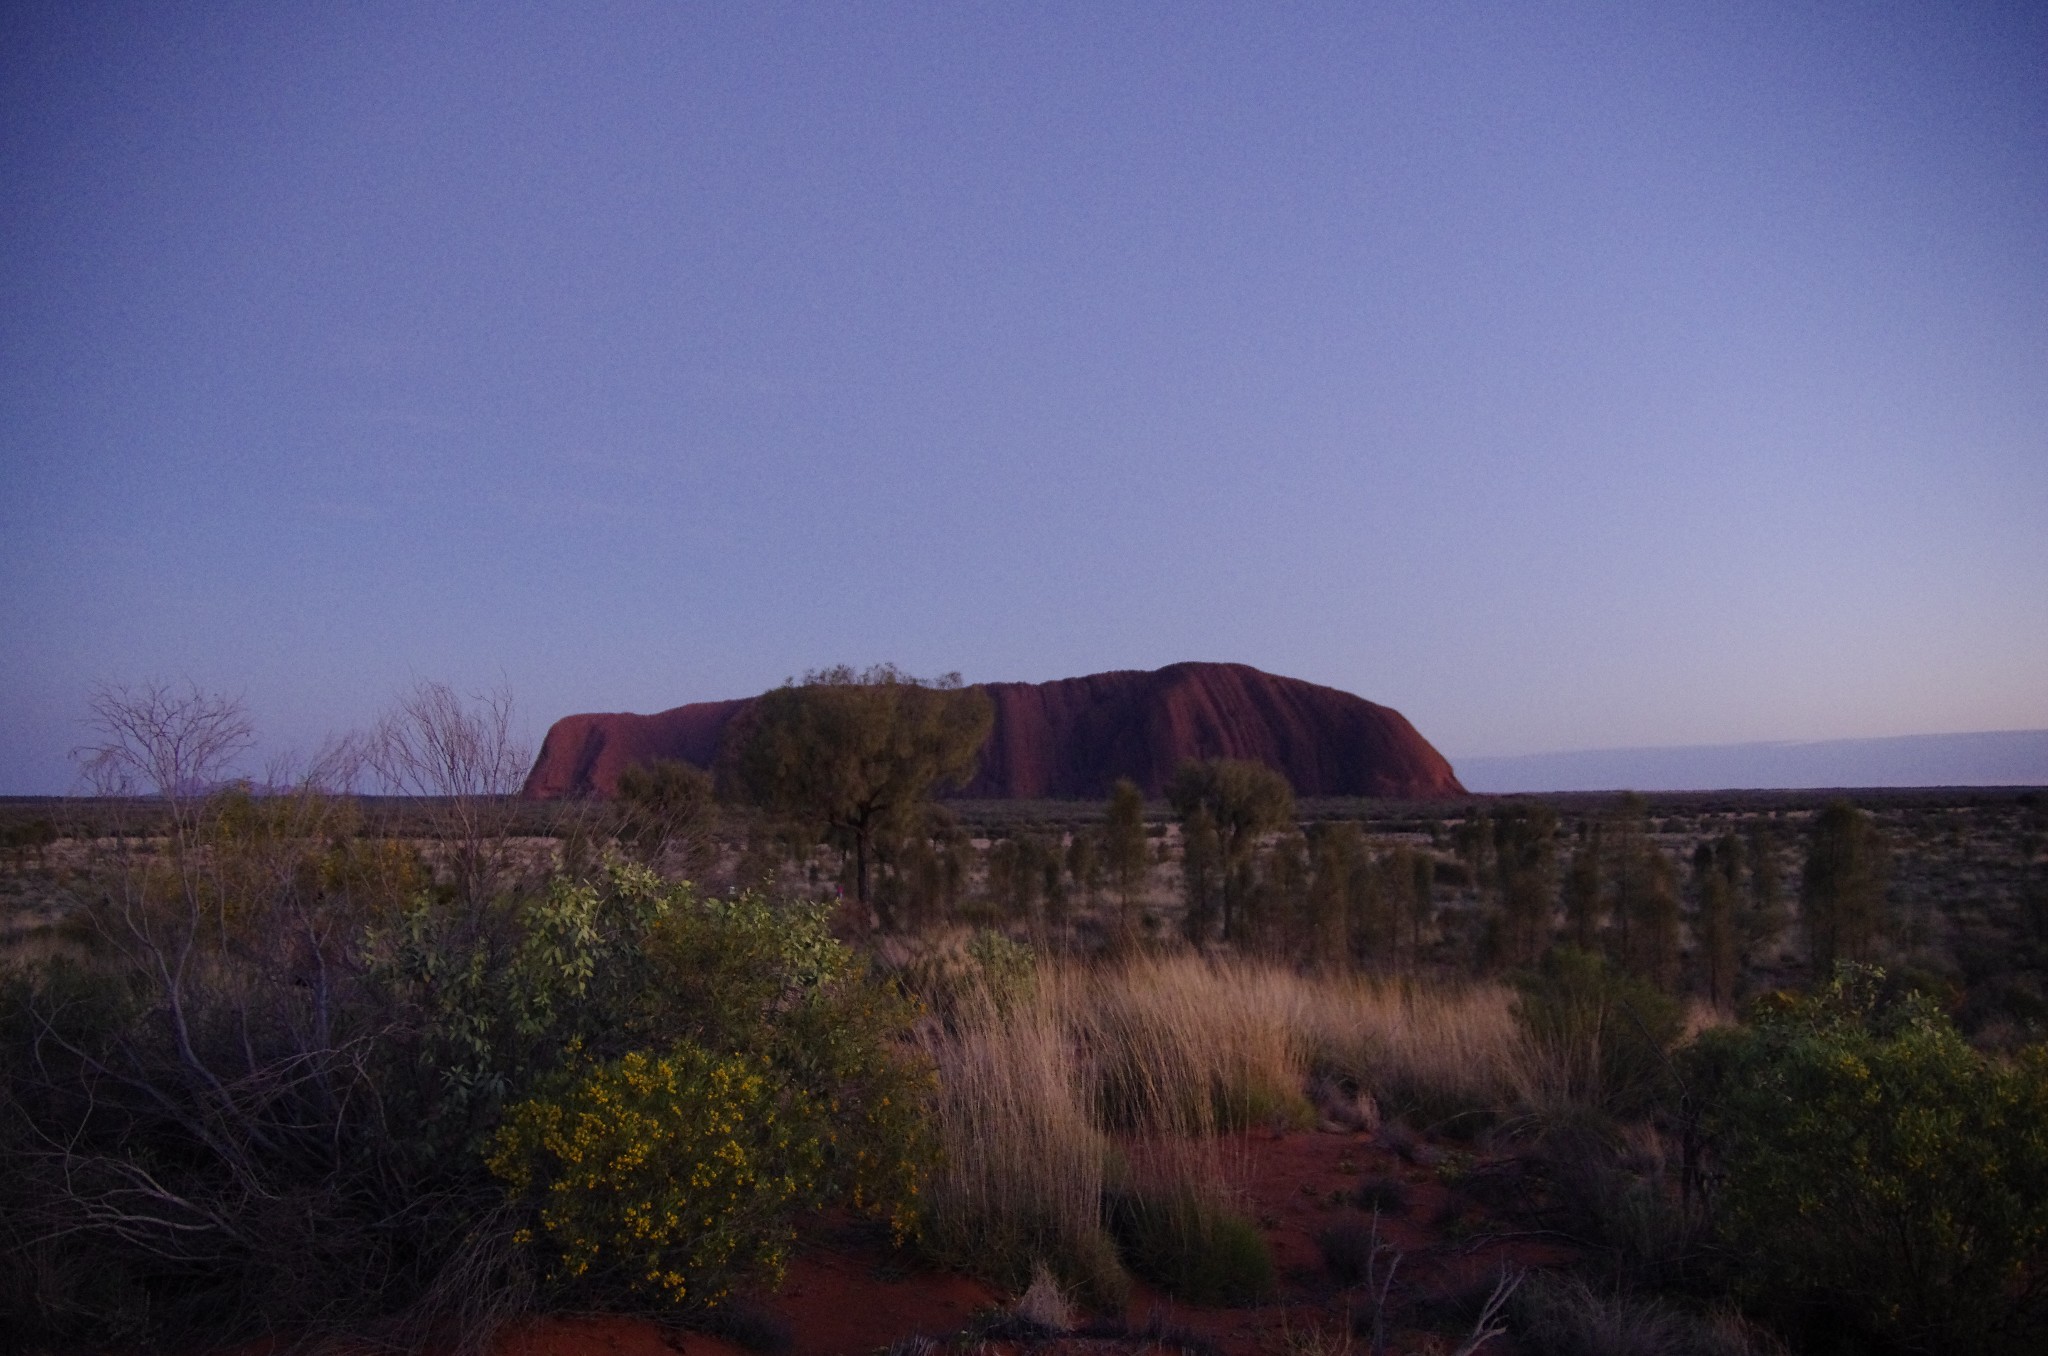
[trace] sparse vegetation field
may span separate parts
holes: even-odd
[[[2040,1339],[2048,1290],[2048,913],[2042,803],[2034,792],[1541,798],[1449,804],[1298,803],[1213,768],[1175,806],[904,803],[857,836],[716,798],[709,780],[656,770],[615,803],[528,805],[487,784],[421,798],[366,798],[308,786],[0,803],[5,1008],[0,1008],[0,1327],[18,1350],[190,1349],[258,1338],[478,1350],[537,1313],[606,1311],[723,1334],[767,1351],[819,1338],[777,1283],[841,1248],[911,1291],[973,1282],[993,1307],[927,1338],[1051,1350],[1681,1352],[2008,1351]]]

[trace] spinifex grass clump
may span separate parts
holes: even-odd
[[[1255,1304],[1272,1294],[1276,1276],[1271,1253],[1257,1227],[1213,1193],[1187,1180],[1158,1187],[1115,1193],[1107,1200],[1107,1217],[1134,1271],[1181,1299],[1200,1304],[1231,1306]]]
[[[1113,1246],[1101,1229],[1099,1208],[1110,1144],[1090,1118],[1088,1087],[1064,1018],[1069,995],[1061,971],[1047,969],[1023,996],[961,996],[951,1026],[928,1024],[922,1038],[941,1075],[935,1115],[942,1151],[925,1220],[925,1245],[942,1261],[989,1273],[1013,1287],[1027,1283],[1035,1264],[1044,1263],[1086,1303],[1110,1306],[1121,1300],[1125,1280]]]
[[[1044,1261],[1088,1303],[1113,1298],[1120,1274],[1116,1250],[1103,1235],[1104,1201],[1127,1265],[1205,1294],[1250,1295],[1265,1285],[1258,1234],[1229,1210],[1224,1189],[1235,1167],[1222,1137],[1247,1127],[1299,1127],[1313,1122],[1306,1090],[1312,1072],[1340,1071],[1370,1094],[1389,1084],[1447,1107],[1511,1106],[1526,1075],[1526,1047],[1504,990],[1472,986],[1444,992],[1305,977],[1279,967],[1178,956],[1095,966],[1042,963],[1028,986],[1009,983],[980,1000],[953,985],[942,1014],[923,1022],[922,1042],[939,1070],[941,1162],[929,1203],[927,1241],[944,1260],[985,1271],[1021,1287],[1034,1261]]]
[[[1539,969],[1521,978],[1515,1014],[1534,1046],[1546,1054],[1546,1065],[1563,1076],[1560,1102],[1624,1116],[1642,1114],[1670,1088],[1668,1052],[1683,1031],[1683,1011],[1679,1002],[1650,983],[1617,970],[1598,954],[1561,947],[1547,955]]]
[[[1307,993],[1295,977],[1277,968],[1210,964],[1188,957],[1145,961],[1095,973],[1073,1021],[1091,1053],[1099,1112],[1106,1127],[1129,1134],[1201,1135],[1273,1124],[1302,1128],[1314,1124],[1314,1112],[1305,1095]]]
[[[1404,1117],[1420,1125],[1446,1131],[1474,1130],[1503,1112],[1541,1098],[1552,1078],[1546,1053],[1534,1049],[1515,1018],[1513,992],[1498,984],[1354,979],[1294,980],[1307,988],[1304,1039],[1325,1071],[1356,1083],[1375,1098],[1384,1117]]]

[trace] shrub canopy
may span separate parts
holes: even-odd
[[[1885,998],[1882,970],[1844,964],[1830,983],[1812,996],[1774,996],[1760,1003],[1750,1025],[1704,1033],[1687,1058],[1687,1075],[1706,1107],[1706,1128],[1724,1171],[1714,1204],[1720,1227],[1746,1264],[1749,1286],[1766,1304],[1825,1309],[1873,1337],[1910,1350],[1960,1352],[2016,1351],[2042,1336],[2048,1289],[2048,1051],[2034,1046],[2009,1063],[1973,1051],[1943,1014],[1920,994]]]

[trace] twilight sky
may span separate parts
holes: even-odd
[[[366,723],[414,677],[512,689],[534,738],[557,716],[744,695],[834,661],[1023,681],[1195,659],[1238,660],[1393,704],[1449,755],[2048,727],[2048,8],[2036,3],[1396,4],[10,4],[0,31],[0,794],[68,790],[90,685],[170,677],[242,694],[272,750]]]

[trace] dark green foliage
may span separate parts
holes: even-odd
[[[1411,959],[1420,959],[1424,934],[1435,922],[1435,885],[1438,861],[1429,853],[1402,846],[1395,848],[1383,865],[1392,904],[1397,914],[1397,931],[1406,938],[1405,944]]]
[[[1107,871],[1118,896],[1120,930],[1127,933],[1131,928],[1133,907],[1143,883],[1148,865],[1143,797],[1137,786],[1127,779],[1118,779],[1109,799],[1103,832],[1103,854]]]
[[[1817,975],[1831,974],[1838,960],[1868,961],[1874,944],[1885,929],[1885,843],[1868,816],[1844,799],[1826,806],[1813,820],[1801,882],[1800,897],[1811,962]]]
[[[1733,1001],[1741,954],[1737,915],[1742,889],[1742,846],[1732,833],[1711,844],[1703,842],[1694,850],[1693,871],[1696,905],[1694,924],[1696,970],[1701,989],[1715,1006],[1726,1007]]]
[[[1259,836],[1294,821],[1294,796],[1285,776],[1265,764],[1233,758],[1184,763],[1176,773],[1167,795],[1190,837],[1196,812],[1203,812],[1216,837],[1219,853],[1221,922],[1225,940],[1238,941],[1249,920],[1237,916],[1254,879],[1251,869],[1252,858]]]
[[[784,908],[756,898],[710,899],[630,866],[477,905],[455,890],[421,891],[416,862],[393,846],[332,833],[315,797],[210,802],[191,822],[200,849],[188,859],[151,855],[105,881],[105,949],[90,973],[62,965],[4,976],[0,1019],[0,1325],[25,1343],[207,1346],[260,1334],[366,1333],[412,1345],[437,1328],[480,1333],[530,1301],[535,1276],[513,1238],[519,1214],[485,1169],[482,1156],[508,1105],[561,1091],[597,1064],[685,1043],[745,1060],[783,1096],[833,1104],[837,1139],[809,1179],[833,1199],[901,1218],[928,1143],[920,1116],[927,1073],[893,1048],[912,1011],[827,934],[820,906]]]
[[[1107,1201],[1108,1224],[1132,1270],[1177,1297],[1198,1304],[1236,1306],[1256,1304],[1272,1294],[1276,1271],[1269,1248],[1253,1222],[1186,1186],[1151,1191],[1113,1194]]]
[[[1309,933],[1310,868],[1307,839],[1297,830],[1281,834],[1260,856],[1255,884],[1247,896],[1247,920],[1243,931],[1248,941],[1271,954],[1307,948]]]
[[[1346,822],[1316,824],[1310,838],[1310,880],[1306,891],[1304,927],[1311,962],[1329,967],[1360,953],[1377,954],[1387,951],[1390,940],[1383,900],[1362,832],[1356,823]]]
[[[1676,873],[1669,858],[1649,839],[1646,803],[1633,793],[1625,797],[1607,839],[1609,852],[1607,873],[1611,883],[1610,924],[1610,951],[1627,971],[1667,989],[1678,981],[1680,914]]]
[[[857,898],[869,903],[869,862],[877,837],[907,832],[934,789],[967,781],[994,717],[986,692],[961,686],[957,675],[925,683],[884,664],[858,674],[844,666],[815,673],[759,696],[725,757],[732,785],[740,796],[774,813],[818,826],[829,840],[852,853]]]
[[[1376,1212],[1389,1217],[1405,1213],[1411,1201],[1412,1193],[1407,1184],[1397,1177],[1378,1176],[1364,1180],[1349,1196],[1349,1202],[1360,1210]]]
[[[1537,802],[1504,804],[1479,822],[1490,837],[1482,857],[1495,902],[1494,961],[1512,967],[1529,965],[1546,949],[1550,938],[1551,913],[1557,894],[1555,859],[1556,814],[1550,808]]]
[[[1603,866],[1604,846],[1601,827],[1596,820],[1572,853],[1565,871],[1561,894],[1565,917],[1566,941],[1573,948],[1583,951],[1597,950],[1600,945],[1606,912],[1605,887]]]
[[[1684,1061],[1688,1081],[1706,1109],[1705,1126],[1724,1172],[1714,1210],[1756,1300],[1789,1315],[1826,1313],[1825,1326],[1867,1343],[1923,1352],[1983,1353],[2041,1349],[2048,1318],[2048,1052],[2033,1046],[2011,1062],[1978,1054],[1926,998],[1909,992],[1887,997],[1883,971],[1846,965],[1812,997],[1776,996],[1760,1004],[1749,1026],[1705,1033]]]
[[[1740,931],[1745,959],[1753,963],[1760,961],[1787,925],[1776,833],[1768,820],[1759,819],[1752,822],[1744,839],[1748,890]]]
[[[1556,1056],[1572,1081],[1578,1101],[1618,1116],[1645,1111],[1669,1090],[1667,1055],[1682,1030],[1682,1010],[1676,1000],[1644,979],[1617,970],[1598,954],[1560,947],[1547,955],[1538,971],[1519,977],[1516,1016],[1526,1030]]]
[[[1071,834],[1065,853],[1065,868],[1068,880],[1084,906],[1091,908],[1099,901],[1103,879],[1102,858],[1099,848],[1099,834],[1080,828]]]
[[[1187,939],[1199,945],[1211,940],[1222,894],[1225,869],[1222,846],[1213,817],[1206,805],[1196,804],[1184,820],[1182,826],[1182,873],[1185,904],[1183,927]]]
[[[673,851],[682,874],[694,879],[707,863],[711,843],[709,831],[714,814],[712,777],[706,772],[680,760],[656,759],[650,764],[631,764],[619,774],[615,807],[618,841],[639,859],[650,865],[659,865]]]
[[[967,875],[973,849],[957,826],[950,823],[941,807],[931,807],[925,823],[904,837],[878,840],[876,850],[880,871],[872,887],[877,911],[913,931],[934,926],[949,916],[958,903]]]
[[[1030,924],[1036,931],[1053,920],[1065,901],[1052,888],[1060,885],[1060,856],[1040,834],[1026,830],[992,844],[989,855],[987,883],[990,901],[1002,915]]]

